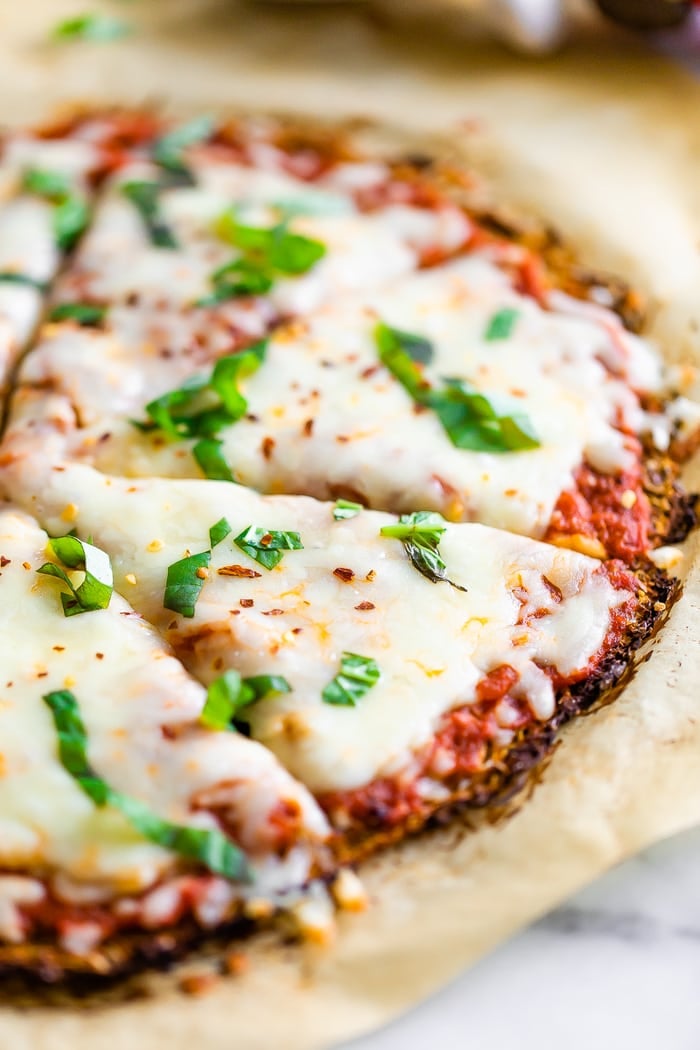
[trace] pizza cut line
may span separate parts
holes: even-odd
[[[474,179],[457,164],[361,151],[352,132],[258,117],[218,124],[206,117],[173,126],[152,113],[85,113],[54,127],[6,136],[0,163],[12,186],[9,207],[29,208],[44,247],[9,256],[6,288],[36,297],[23,329],[12,301],[0,300],[10,334],[7,369],[40,324],[17,373],[0,451],[0,485],[9,503],[0,511],[5,685],[0,690],[0,970],[57,979],[70,973],[112,976],[185,947],[209,932],[292,912],[300,929],[327,931],[331,897],[352,907],[361,897],[348,866],[461,807],[498,807],[533,778],[565,722],[611,697],[632,671],[634,654],[663,618],[679,589],[667,571],[695,520],[695,501],[678,484],[680,465],[698,443],[698,409],[685,395],[691,376],[664,367],[653,344],[639,335],[640,301],[624,285],[582,272],[556,240],[473,204]],[[79,199],[81,218],[72,242],[57,243],[56,210]],[[51,198],[33,192],[53,180],[63,188]]]

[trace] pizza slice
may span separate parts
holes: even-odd
[[[323,499],[342,496],[371,507],[401,513],[418,508],[435,510],[450,520],[472,520],[574,548],[590,555],[635,561],[655,547],[682,539],[694,521],[694,497],[687,497],[677,484],[678,462],[699,440],[699,406],[672,392],[682,375],[665,373],[653,344],[627,331],[613,311],[552,291],[544,305],[516,288],[498,250],[487,248],[384,285],[379,290],[343,298],[278,329],[240,353],[225,355],[206,367],[195,340],[188,355],[165,355],[144,339],[144,330],[114,307],[100,329],[69,324],[47,327],[39,347],[26,359],[5,445],[7,458],[15,445],[31,438],[32,419],[46,414],[42,391],[63,395],[65,455],[113,474],[227,478],[269,493],[305,493]],[[158,313],[162,341],[176,342],[187,321]]]
[[[33,334],[41,315],[44,297],[66,254],[71,252],[88,224],[95,190],[106,175],[126,162],[130,154],[155,134],[157,123],[146,113],[106,112],[75,114],[40,128],[6,130],[0,138],[0,388],[4,388],[12,368]]]
[[[55,468],[35,460],[24,467],[35,472],[29,506],[52,533],[76,527],[80,536],[91,535],[110,555],[118,587],[161,632],[190,671],[219,697],[210,714],[211,725],[240,727],[265,746],[314,793],[336,830],[336,854],[352,859],[420,827],[434,814],[459,802],[484,806],[515,790],[550,749],[560,724],[604,697],[631,666],[633,653],[665,610],[675,587],[660,571],[630,573],[620,561],[599,562],[581,554],[476,524],[449,524],[432,511],[396,517],[366,510],[347,501],[323,503],[304,497],[268,497],[219,481],[109,478],[84,465],[64,463]],[[241,684],[273,673],[277,689],[265,696]]]
[[[210,731],[201,720],[208,694],[186,672],[160,637],[114,590],[109,558],[100,550],[71,536],[51,542],[32,518],[6,505],[0,511],[0,608],[3,672],[0,690],[0,973],[27,971],[50,981],[70,971],[112,975],[143,961],[165,958],[209,932],[303,902],[309,894],[326,898],[315,877],[330,869],[323,845],[328,829],[324,816],[306,790],[285,772],[270,752],[239,733]]]

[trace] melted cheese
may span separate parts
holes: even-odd
[[[59,294],[72,299],[76,291],[109,303],[122,303],[136,295],[141,303],[156,303],[160,309],[191,304],[211,291],[211,273],[237,256],[237,251],[218,238],[213,230],[216,219],[234,205],[241,222],[269,227],[278,223],[285,207],[302,212],[287,219],[290,231],[322,241],[327,253],[307,274],[277,280],[268,298],[279,314],[305,312],[350,289],[372,287],[416,268],[419,253],[427,244],[452,250],[469,238],[470,224],[455,206],[433,211],[396,205],[370,214],[359,214],[351,194],[340,195],[283,174],[236,165],[196,164],[197,187],[164,189],[159,195],[160,214],[180,245],[175,251],[152,247],[138,211],[120,190],[123,184],[134,179],[156,179],[157,171],[141,162],[123,170],[102,199],[73,265],[58,284]]]
[[[332,519],[332,506],[301,497],[262,497],[242,487],[206,481],[131,480],[101,476],[89,467],[67,464],[35,476],[30,505],[51,530],[65,529],[66,507],[72,523],[111,554],[116,582],[137,609],[164,632],[188,667],[206,684],[231,666],[245,675],[283,674],[293,691],[252,708],[252,733],[314,791],[358,787],[385,773],[410,770],[413,753],[431,739],[443,713],[474,700],[477,682],[493,668],[509,663],[521,674],[518,690],[538,718],[548,719],[555,709],[550,680],[538,665],[552,666],[566,675],[585,668],[604,642],[612,610],[629,595],[615,590],[593,559],[477,525],[451,525],[440,543],[450,577],[468,591],[430,582],[411,566],[400,542],[379,536],[380,527],[395,519],[369,510],[341,523]],[[224,515],[232,525],[232,535],[214,548],[210,569],[191,620],[162,608],[167,566],[188,554],[208,548],[208,528]],[[336,674],[344,650],[376,659],[383,677],[353,709],[323,703],[321,692]],[[232,544],[232,538],[252,524],[263,528],[300,531],[305,550],[286,553],[276,570],[267,571]],[[233,564],[253,573],[248,579],[217,572]],[[542,575],[562,591],[563,601],[556,602]],[[348,583],[334,569],[351,570]]]
[[[512,289],[508,276],[487,257],[475,256],[391,282],[377,291],[342,299],[277,332],[270,339],[265,364],[241,385],[250,405],[248,415],[223,431],[224,451],[238,481],[267,492],[303,492],[323,499],[345,492],[373,507],[395,511],[435,508],[451,520],[473,520],[537,537],[545,532],[560,493],[574,485],[574,473],[585,459],[602,472],[614,472],[634,464],[619,422],[632,429],[648,429],[634,387],[646,376],[651,389],[659,384],[652,348],[628,334],[600,307],[579,311],[547,311]],[[25,363],[22,381],[66,393],[84,426],[68,440],[71,453],[108,472],[133,475],[199,476],[186,442],[164,442],[160,434],[141,435],[127,420],[143,414],[143,404],[198,370],[192,352],[161,354],[163,344],[187,347],[192,334],[187,317],[163,317],[159,344],[149,338],[151,329],[132,312],[115,309],[108,332],[51,332]],[[541,443],[538,449],[509,453],[472,452],[454,447],[434,412],[419,412],[402,386],[380,365],[372,332],[378,317],[395,327],[428,336],[436,352],[426,374],[437,383],[444,376],[465,378],[506,410],[526,413]],[[506,306],[519,314],[509,339],[486,340],[489,318]]]
[[[325,820],[308,794],[284,772],[270,753],[239,735],[204,731],[196,725],[206,694],[184,670],[155,631],[115,593],[108,609],[67,618],[63,615],[57,582],[35,572],[47,558],[47,537],[30,518],[9,508],[0,510],[0,635],[2,639],[2,680],[0,684],[0,869],[44,873],[62,899],[81,903],[141,892],[179,867],[178,857],[142,838],[117,810],[95,807],[59,762],[55,727],[41,696],[53,690],[70,689],[78,700],[87,731],[90,762],[109,785],[141,800],[163,818],[199,827],[219,826],[207,807],[192,811],[194,797],[214,790],[229,813],[242,845],[250,852],[259,877],[250,892],[259,894],[300,884],[308,877],[310,857],[304,850],[293,851],[286,863],[269,854],[273,836],[267,818],[282,799],[298,804],[308,836],[324,836]],[[11,901],[19,902],[32,890],[23,879],[0,880],[0,937],[13,938]]]
[[[66,175],[81,192],[86,192],[85,177],[97,159],[94,148],[87,144],[69,140],[37,140],[20,136],[9,139],[5,144],[0,169],[0,273],[8,272],[22,274],[42,283],[48,282],[55,276],[61,255],[56,246],[52,223],[54,206],[38,196],[22,193],[21,178],[26,169],[48,170]],[[5,381],[16,359],[26,345],[38,322],[42,306],[42,295],[36,288],[0,281],[0,389]]]

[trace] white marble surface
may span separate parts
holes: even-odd
[[[424,1004],[373,1036],[346,1044],[343,1050],[496,1050],[700,1050],[700,829],[667,841],[619,867],[486,958]]]

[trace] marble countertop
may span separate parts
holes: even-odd
[[[443,1050],[630,1050],[699,1050],[700,1040],[700,828],[660,844],[615,869],[493,953],[425,1003],[378,1033],[345,1045],[341,1050],[423,1050],[435,1046]]]

